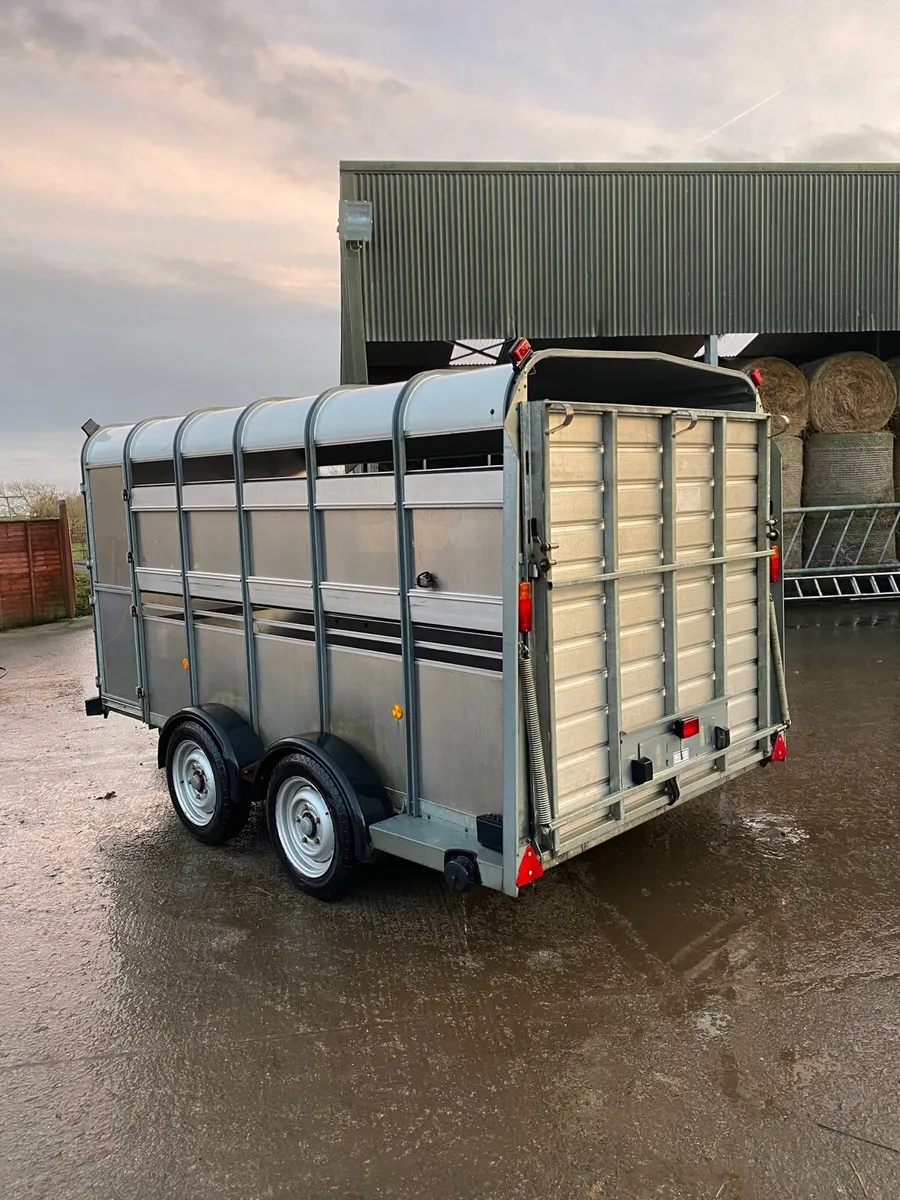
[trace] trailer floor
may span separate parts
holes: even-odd
[[[458,897],[437,876],[393,860],[373,868],[362,890],[341,905],[325,906],[294,892],[279,874],[258,821],[231,847],[212,851],[191,840],[175,818],[155,768],[155,735],[125,718],[85,719],[81,696],[94,671],[90,630],[81,622],[0,636],[0,862],[0,1195],[11,1200],[224,1200],[354,1198],[699,1198],[714,1200],[852,1197],[887,1200],[900,1195],[900,679],[900,610],[824,606],[792,614],[788,646],[795,724],[787,764],[761,771],[560,868],[517,902],[486,892]]]

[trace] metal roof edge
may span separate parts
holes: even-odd
[[[651,174],[655,173],[716,174],[757,173],[774,174],[900,174],[900,162],[840,163],[772,162],[715,163],[705,162],[566,162],[414,161],[347,160],[339,163],[340,174],[369,173],[397,174],[466,172],[471,173],[524,173],[587,174],[620,173]]]

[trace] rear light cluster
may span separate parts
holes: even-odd
[[[780,546],[776,544],[772,548],[770,553],[769,572],[770,584],[776,584],[779,582],[781,575],[781,551]]]
[[[757,389],[761,388],[763,385],[763,377],[761,371],[757,368],[752,368],[748,374],[751,381]]]
[[[694,716],[676,720],[673,724],[673,732],[682,740],[688,739],[696,736],[700,731],[700,721],[699,717]]]

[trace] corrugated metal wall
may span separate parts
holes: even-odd
[[[900,328],[900,170],[886,167],[658,167],[361,163],[342,165],[342,196],[373,201],[373,240],[361,253],[363,307],[367,342],[439,341],[520,333],[538,339],[718,333],[735,330],[777,333],[887,330]]]

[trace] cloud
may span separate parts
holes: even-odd
[[[791,156],[799,161],[824,162],[900,162],[900,128],[892,129],[879,128],[863,123],[854,129],[823,132],[804,143]]]
[[[216,401],[242,403],[258,394],[336,381],[338,270],[335,228],[339,159],[663,160],[693,155],[712,162],[900,159],[900,79],[895,71],[896,0],[725,0],[712,8],[705,0],[588,3],[522,0],[512,22],[505,0],[462,0],[443,8],[401,0],[346,0],[338,5],[230,0],[0,0],[0,66],[4,95],[0,123],[0,406],[18,436],[0,439],[0,454],[61,456],[51,445],[54,429],[75,428],[91,412],[100,420]],[[789,92],[750,112],[759,100],[789,85]]]
[[[89,56],[116,62],[140,62],[157,61],[161,54],[146,38],[103,24],[90,9],[82,12],[75,8],[58,7],[43,0],[7,0],[0,8],[0,47],[20,55],[44,54],[64,62],[70,62]]]
[[[40,474],[63,486],[77,477],[78,426],[90,415],[102,423],[128,421],[152,414],[182,413],[203,407],[246,404],[264,394],[314,394],[339,380],[338,314],[298,302],[268,288],[243,281],[239,287],[224,286],[217,268],[204,275],[194,263],[189,287],[182,278],[158,283],[137,283],[108,272],[67,269],[7,249],[0,257],[0,306],[5,315],[0,327],[0,479]]]

